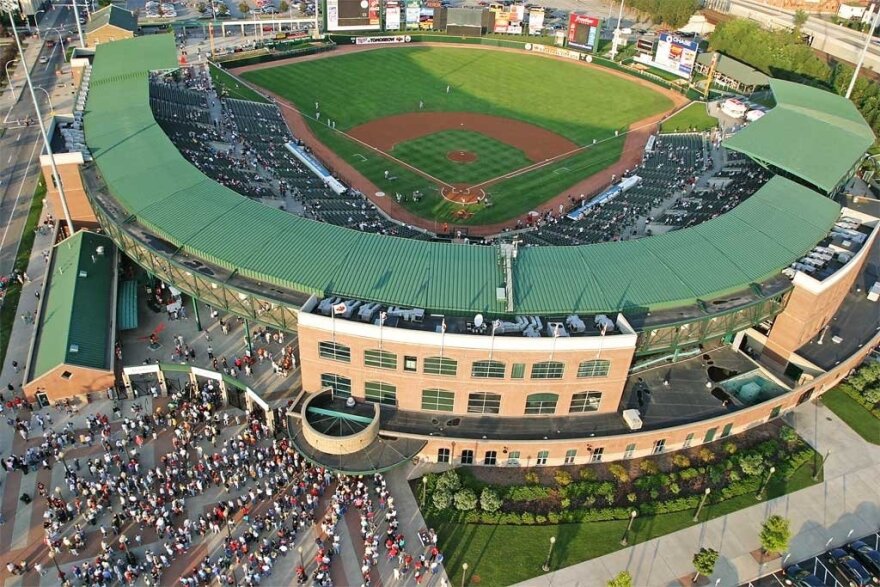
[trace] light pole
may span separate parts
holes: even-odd
[[[771,466],[768,471],[767,475],[763,481],[756,496],[756,500],[763,500],[763,494],[769,482],[770,478],[775,471],[776,470],[774,466]]]
[[[303,557],[303,547],[301,544],[297,549],[299,554],[300,562],[300,566],[304,571],[305,569]]]
[[[814,469],[813,480],[818,481],[820,473],[831,453],[831,449],[829,448],[824,456],[820,462],[816,462]]]
[[[59,579],[62,575],[62,573],[60,568],[56,559],[56,555],[55,551],[51,550],[50,550],[48,554],[49,557],[52,561],[58,573]]]
[[[49,94],[45,88],[37,86],[35,89],[40,90],[46,95],[47,99],[50,109],[50,115],[54,115],[54,107]]]
[[[422,507],[424,507],[426,498],[426,489],[428,481],[427,476],[428,475],[426,475],[422,477],[422,490],[421,503]]]
[[[702,496],[695,514],[693,518],[694,523],[699,521],[699,516],[704,505],[707,499],[711,492],[711,488],[707,487],[704,492],[703,496]]]
[[[463,571],[462,576],[461,587],[464,587],[466,583],[466,578],[468,567],[468,562],[467,564],[466,562],[462,564],[462,569]]]
[[[70,474],[70,471],[66,462],[65,458],[65,454],[63,451],[59,451],[58,456],[58,461],[59,459],[62,463],[67,474]],[[38,114],[39,116],[39,111]]]
[[[550,540],[550,545],[547,557],[542,567],[542,569],[545,573],[550,571],[550,564],[552,553],[556,540],[556,536],[551,536],[549,540]]]
[[[634,521],[637,516],[637,510],[632,510],[630,514],[630,518],[627,526],[620,543],[622,546],[626,546],[628,543],[628,535],[630,531]]]
[[[40,39],[41,35],[39,27],[38,18],[37,14],[41,13],[45,13],[46,11],[42,9],[39,9],[34,15],[35,27],[38,39],[39,37]]]
[[[11,81],[9,72],[8,68],[10,64],[21,61],[18,57],[7,62],[4,67],[7,81],[10,85],[11,87]]]

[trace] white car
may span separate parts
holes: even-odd
[[[48,57],[44,56],[41,56],[39,59],[39,63],[43,64],[47,64],[49,60]]]

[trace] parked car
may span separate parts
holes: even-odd
[[[784,568],[785,583],[797,587],[825,587],[825,584],[817,577],[802,567],[797,564]]]
[[[861,563],[841,548],[836,548],[828,552],[829,562],[834,567],[848,579],[851,586],[865,587],[873,583],[874,579]]]
[[[846,548],[865,566],[868,571],[874,575],[875,579],[880,579],[880,552],[872,548],[862,541],[855,541]]]

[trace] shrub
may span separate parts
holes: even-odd
[[[772,554],[779,554],[785,551],[788,547],[791,536],[789,521],[781,516],[777,515],[772,515],[764,522],[759,536],[762,548],[766,552]]]
[[[552,524],[559,524],[561,521],[560,515],[558,513],[554,512],[549,512],[547,516],[548,522]]]
[[[572,483],[572,478],[571,474],[567,471],[563,469],[560,469],[555,472],[554,477],[556,484],[560,487],[566,487]]]
[[[495,491],[485,486],[481,492],[480,497],[480,508],[485,512],[493,513],[499,510],[502,505],[502,501]]]
[[[449,491],[443,490],[435,490],[432,495],[432,502],[435,508],[442,511],[447,509],[450,505],[452,501],[452,495]]]
[[[453,468],[444,472],[437,477],[436,484],[436,490],[442,491],[446,491],[450,493],[456,493],[461,487],[461,480],[458,474]]]
[[[668,487],[668,491],[674,495],[678,495],[681,491],[681,490],[680,486],[676,483],[671,483]]]
[[[639,467],[642,472],[648,475],[656,475],[659,471],[659,467],[655,461],[651,460],[644,460],[640,463]]]
[[[660,493],[658,489],[652,489],[649,493],[651,499],[656,501],[659,497]]]
[[[521,515],[521,522],[524,524],[530,525],[534,524],[535,520],[534,515],[530,512],[523,512]]]
[[[455,493],[454,498],[455,507],[460,511],[470,511],[475,509],[477,505],[477,497],[473,490],[469,488],[464,488]]]
[[[538,474],[532,471],[528,471],[524,476],[526,483],[533,484],[539,484],[539,479]]]
[[[630,479],[628,470],[619,464],[613,462],[608,468],[609,474],[610,474],[621,483],[627,483]]]
[[[691,463],[690,459],[686,455],[678,453],[672,457],[672,461],[678,468],[683,469],[690,467]]]
[[[788,426],[784,426],[781,430],[779,435],[781,440],[783,440],[786,444],[791,445],[799,441],[799,437],[795,430]]]
[[[633,581],[632,577],[628,571],[622,571],[613,578],[607,582],[607,587],[633,587]]]
[[[560,502],[560,507],[563,509],[569,509],[571,506],[571,500],[568,498],[562,498]]]
[[[689,481],[694,479],[699,476],[699,472],[693,468],[688,468],[690,469],[685,469],[680,472],[679,476],[682,481]]]
[[[596,480],[596,472],[592,469],[588,467],[584,467],[579,470],[578,475],[581,480],[585,481]]]
[[[764,460],[762,455],[757,453],[743,455],[739,460],[739,466],[745,476],[757,476],[762,474],[764,470]]]
[[[289,3],[285,0],[280,0],[278,8],[279,12],[284,13],[288,12],[288,11],[290,7]]]
[[[537,501],[549,497],[550,491],[548,488],[541,486],[511,486],[507,492],[507,499],[516,502],[520,502]]]
[[[705,463],[712,463],[715,459],[715,455],[708,447],[704,447],[698,450],[698,456],[701,461]]]
[[[632,492],[631,492],[627,494],[626,498],[630,503],[634,503],[637,501],[638,497],[636,493]]]
[[[535,516],[535,523],[538,524],[546,524],[547,522],[547,517],[539,514]]]
[[[697,576],[702,575],[709,576],[713,573],[719,555],[718,551],[710,548],[701,548],[700,551],[695,554],[692,560]],[[694,581],[697,580],[695,576]]]
[[[735,455],[738,449],[736,444],[732,441],[728,441],[723,444],[723,448],[724,452],[730,455]]]

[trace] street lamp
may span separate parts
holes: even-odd
[[[67,474],[71,474],[67,464],[65,460],[65,454],[63,451],[59,451],[58,456],[57,454],[58,460],[60,460],[61,461]]]
[[[304,569],[305,569],[303,558],[303,547],[301,544],[297,549],[299,554],[300,560],[300,567]]]
[[[628,543],[628,535],[630,531],[634,521],[637,515],[637,510],[632,510],[630,514],[630,518],[627,526],[620,543],[622,546],[626,546]]]
[[[50,115],[54,115],[54,107],[49,94],[45,88],[38,86],[33,89],[41,90],[46,96],[50,109]]]
[[[21,60],[18,58],[16,58],[9,61],[7,61],[4,67],[7,81],[10,85],[11,88],[11,82],[10,75],[8,69],[9,65],[16,62],[18,62]]]
[[[550,562],[552,554],[553,549],[556,541],[556,537],[551,535],[550,539],[550,545],[547,557],[545,562],[542,567],[542,569],[545,573],[550,571]]]
[[[59,579],[62,575],[62,572],[60,568],[56,559],[56,555],[55,551],[51,550],[50,550],[48,554],[49,557],[52,561],[58,573]]]
[[[816,461],[816,464],[814,468],[813,480],[818,481],[820,473],[831,453],[830,447],[826,452],[825,456],[822,458],[821,462]]]
[[[462,577],[461,586],[464,587],[466,583],[466,578],[468,567],[468,562],[467,564],[466,562],[462,564],[462,571],[463,569]]]
[[[40,9],[35,12],[34,16],[35,30],[36,28],[37,37],[40,38],[41,36],[39,28],[38,17],[38,13],[43,13],[47,12],[43,9]]]
[[[704,492],[704,494],[701,499],[693,519],[694,523],[699,521],[699,516],[704,505],[707,499],[711,492],[711,488],[707,487]]]
[[[426,489],[428,481],[427,475],[426,475],[422,477],[422,490],[421,503],[422,507],[424,507],[426,498]]]
[[[756,496],[756,500],[763,500],[763,494],[769,482],[770,478],[775,471],[776,470],[774,466],[771,466],[768,471],[768,473],[766,477],[763,481]]]

